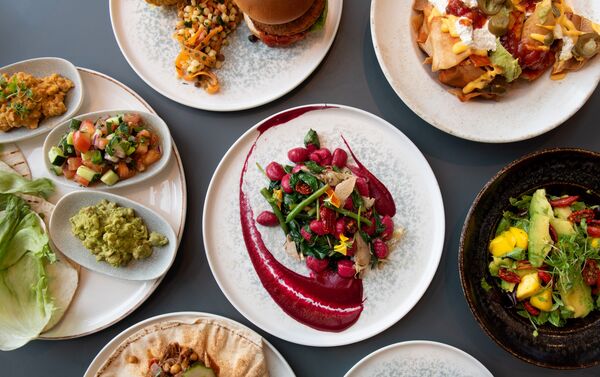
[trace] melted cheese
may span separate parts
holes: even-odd
[[[480,90],[486,87],[497,75],[502,73],[502,69],[500,67],[494,66],[492,70],[485,73],[476,79],[468,83],[462,90],[464,94],[468,94],[476,90]]]

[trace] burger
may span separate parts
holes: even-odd
[[[322,29],[326,20],[327,8],[327,0],[236,0],[237,5],[244,13],[245,20],[254,37],[260,40],[270,47],[286,47],[305,38],[309,32]]]

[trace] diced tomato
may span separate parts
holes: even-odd
[[[85,166],[99,173],[102,173],[103,171],[103,167],[104,166],[95,164],[88,160],[82,162],[84,166]]]
[[[82,159],[79,157],[71,157],[67,159],[67,166],[68,170],[72,171],[76,171],[82,164]]]
[[[70,180],[72,180],[74,177],[76,173],[76,171],[74,170],[69,170],[67,166],[65,165],[62,170],[64,177]]]
[[[73,178],[73,180],[81,185],[86,187],[89,186],[89,181],[85,179],[80,176],[75,174]]]
[[[73,136],[73,141],[75,149],[83,153],[87,152],[89,149],[91,145],[91,135],[81,131],[76,131]]]
[[[82,122],[79,129],[79,130],[91,136],[95,131],[95,129],[94,125],[92,121],[87,119],[83,121]]]
[[[99,149],[100,150],[105,150],[106,147],[109,141],[108,140],[108,139],[101,137],[97,137],[95,143],[95,147]]]
[[[120,179],[126,179],[131,177],[135,175],[135,171],[130,170],[126,163],[121,161],[117,166],[117,173]]]
[[[142,160],[145,165],[148,166],[159,160],[161,157],[161,153],[157,150],[159,149],[150,149],[146,155],[144,155]]]

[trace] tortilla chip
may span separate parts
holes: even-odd
[[[562,61],[558,60],[558,54],[551,75],[554,79],[564,79],[565,73],[581,70],[590,59],[586,59],[578,60],[574,57],[568,60]],[[593,28],[593,23],[588,19],[575,14],[570,13],[566,15],[573,23],[577,29],[586,33],[595,32]],[[573,37],[575,44],[578,37]],[[560,48],[557,53],[560,54]]]
[[[457,66],[449,69],[439,71],[439,79],[443,84],[462,89],[469,83],[475,80],[485,73],[486,69],[473,65],[468,59]]]
[[[448,69],[456,66],[469,57],[470,53],[469,49],[459,54],[455,54],[452,50],[453,45],[461,40],[461,39],[453,37],[448,33],[442,32],[442,19],[439,17],[434,17],[431,22],[429,38],[426,43],[430,43],[431,45],[432,69],[433,73],[443,69]]]
[[[175,322],[164,322],[144,328],[126,339],[113,353],[97,372],[96,377],[143,377],[147,376],[150,358],[160,358],[164,349],[169,344],[177,342],[179,345],[191,348],[198,354],[205,365],[218,371],[218,377],[268,377],[269,375],[263,348],[263,340],[259,335],[246,329],[240,328],[228,321],[206,318],[200,318],[193,323]],[[132,363],[127,360],[130,356],[134,356],[138,362]]]
[[[24,155],[17,145],[13,144],[6,144],[4,145],[0,145],[0,161],[4,162],[8,166],[19,174],[31,180],[32,176],[27,161]]]

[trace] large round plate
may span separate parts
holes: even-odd
[[[73,301],[65,315],[59,324],[41,336],[42,339],[61,339],[79,337],[93,333],[112,325],[125,317],[145,301],[156,288],[162,278],[149,281],[130,281],[122,280],[81,268],[79,286]],[[177,148],[174,146],[171,160],[164,170],[143,184],[115,190],[114,193],[133,199],[161,214],[171,225],[175,231],[179,242],[182,236],[185,220],[187,195],[184,172]],[[86,91],[86,95],[80,112],[85,113],[93,111],[114,108],[137,109],[154,113],[153,109],[133,91],[116,80],[95,71],[79,68]],[[26,157],[34,178],[49,176],[42,162],[43,156],[42,147],[45,135],[17,143]],[[61,197],[74,189],[61,185],[56,185],[57,192],[49,200],[54,203]]]
[[[247,154],[259,134],[258,128],[262,122],[249,130],[231,147],[219,165],[211,181],[205,202],[203,224],[205,249],[211,269],[221,289],[232,304],[254,324],[273,335],[294,343],[315,346],[335,346],[357,342],[383,331],[401,319],[419,300],[432,280],[441,256],[444,238],[444,209],[438,184],[427,161],[413,143],[392,125],[373,115],[358,109],[335,105],[326,107],[320,106],[278,127],[272,128],[262,134],[248,163],[249,169],[245,176],[244,189],[256,214],[268,208],[259,191],[266,183],[265,176],[254,166],[257,162],[264,166],[273,160],[282,162],[287,160],[287,150],[302,144],[305,133],[312,127],[319,133],[322,144],[332,148],[341,145],[340,134],[344,135],[362,162],[389,188],[399,210],[393,221],[406,229],[406,236],[391,253],[389,261],[382,270],[371,271],[364,280],[365,301],[364,310],[357,323],[341,333],[322,332],[301,324],[285,314],[261,285],[247,253],[241,231],[238,197],[240,174]],[[290,257],[283,250],[284,237],[279,228],[260,227],[266,245],[285,266],[305,275],[309,275],[305,264]],[[298,107],[272,116],[285,119],[285,114],[297,111]]]
[[[192,321],[199,318],[211,318],[233,322],[237,327],[248,328],[238,323],[227,318],[207,313],[193,312],[180,312],[160,315],[150,318],[132,326],[121,333],[111,340],[98,354],[94,359],[86,371],[83,377],[94,377],[99,369],[103,364],[123,341],[128,337],[141,329],[160,322],[169,321]],[[265,346],[264,350],[270,376],[277,377],[294,377],[295,375],[291,368],[276,348],[263,338]]]
[[[225,62],[224,66],[216,71],[221,84],[221,92],[212,95],[177,78],[174,69],[174,61],[179,51],[179,44],[172,36],[177,20],[176,8],[170,7],[158,7],[150,5],[142,0],[110,0],[111,22],[116,39],[124,56],[137,74],[149,85],[158,92],[175,101],[188,106],[211,111],[235,111],[256,107],[272,101],[288,93],[305,80],[317,67],[323,59],[333,42],[341,19],[343,0],[328,0],[328,15],[324,30],[309,34],[306,40],[300,42],[289,48],[270,48],[261,43],[252,43],[248,41],[249,30],[242,21],[236,31],[230,35],[230,45],[224,48]]]
[[[596,58],[580,71],[571,73],[562,81],[551,81],[549,71],[532,84],[522,83],[508,92],[506,96],[498,101],[482,101],[478,100],[462,103],[437,80],[437,75],[432,73],[429,65],[422,64],[425,56],[416,43],[411,29],[412,5],[414,0],[373,0],[371,7],[371,31],[374,48],[380,65],[390,85],[407,106],[428,123],[443,131],[461,138],[483,142],[502,143],[528,139],[546,132],[562,124],[581,108],[594,91],[600,79],[600,58]],[[587,8],[593,8],[596,14],[600,13],[600,2],[586,1]]]
[[[491,373],[477,360],[460,349],[442,343],[427,341],[409,341],[391,345],[375,351],[358,362],[344,377],[410,377],[417,376],[440,377],[448,376],[459,377],[492,377]]]

